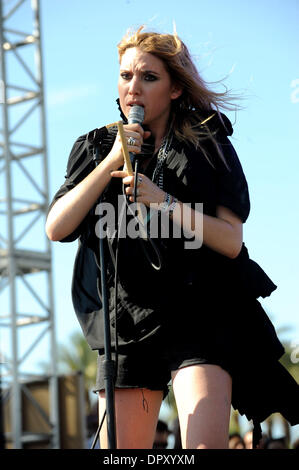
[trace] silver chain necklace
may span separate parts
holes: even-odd
[[[163,190],[163,166],[169,152],[171,145],[172,140],[172,136],[170,133],[166,136],[165,136],[160,147],[157,157],[157,161],[155,169],[153,174],[152,181],[157,184],[159,188]]]

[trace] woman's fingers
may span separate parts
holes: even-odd
[[[138,152],[141,150],[142,141],[142,137],[138,134],[133,132],[126,132],[125,135],[126,135],[126,139],[129,151]]]
[[[123,184],[128,185],[125,190],[125,191],[128,196],[131,196],[130,199],[133,203],[134,183],[135,175],[128,175],[126,171],[120,170],[117,171],[112,171],[111,174],[112,177],[121,178],[123,178]],[[140,196],[140,185],[142,181],[143,177],[143,175],[138,174],[137,189],[137,196]]]
[[[122,170],[118,170],[116,171],[112,171],[111,174],[112,177],[121,178],[123,178],[123,182],[124,184],[128,184],[133,185],[134,183],[134,175],[128,175],[127,171]]]
[[[137,154],[141,152],[141,148],[143,144],[144,139],[147,139],[151,133],[150,131],[144,131],[139,124],[132,124],[128,125],[124,125],[123,130],[124,128],[124,138],[127,145],[127,150],[131,153]],[[121,143],[121,138],[119,134],[117,140],[119,145]]]
[[[134,123],[134,124],[125,125],[124,127],[124,131],[129,151],[134,152],[139,152],[141,150],[141,146],[143,142],[143,138],[144,132],[142,128],[139,124]]]
[[[134,186],[135,174],[133,175],[128,175],[127,171],[122,170],[118,170],[116,171],[112,171],[111,174],[112,177],[123,178],[123,183],[129,185]],[[137,185],[140,186],[142,182],[143,181],[144,181],[146,177],[142,174],[138,173],[137,180]]]
[[[142,202],[148,205],[152,203],[159,203],[163,202],[165,194],[163,190],[162,190],[155,184],[146,176],[144,174],[138,173],[137,187],[138,191],[137,194],[138,198],[138,202]],[[113,171],[111,173],[111,177],[123,178],[123,184],[128,185],[126,189],[126,194],[130,196],[130,200],[133,201],[134,187],[134,175],[128,175],[126,171],[121,170]]]
[[[139,153],[141,151],[141,147],[143,143],[143,141],[149,137],[151,133],[150,131],[144,131],[140,124],[135,123],[133,124],[125,125],[124,130],[127,142],[129,152]]]

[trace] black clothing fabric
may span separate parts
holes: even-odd
[[[299,423],[298,398],[298,385],[278,361],[285,351],[277,336],[273,325],[257,299],[271,295],[276,286],[257,263],[250,259],[245,243],[236,259],[230,259],[210,249],[204,245],[197,249],[184,249],[186,239],[183,233],[181,238],[155,239],[163,262],[160,271],[154,270],[144,255],[145,248],[153,259],[155,255],[149,242],[138,239],[120,238],[118,246],[119,268],[117,323],[119,352],[125,354],[133,353],[136,345],[153,341],[163,331],[179,344],[188,344],[192,351],[200,346],[215,363],[225,364],[233,379],[233,407],[256,423],[261,423],[270,413],[281,412],[292,425]],[[203,126],[208,126],[224,158],[220,157],[215,145],[209,138],[202,142],[208,159],[201,150],[173,139],[172,145],[164,164],[164,190],[186,203],[203,203],[203,213],[215,217],[218,204],[227,207],[245,223],[251,210],[247,182],[237,155],[228,137],[233,134],[232,125],[225,115],[212,112],[202,112],[202,119],[210,118]],[[99,242],[95,229],[98,220],[93,207],[77,229],[62,241],[69,242],[78,239],[78,247],[73,274],[72,295],[74,308],[83,331],[91,348],[103,352],[103,317],[100,291],[101,267],[98,251]],[[96,145],[103,160],[112,148],[117,129],[102,127],[78,138],[73,147],[69,157],[65,181],[55,195],[50,207],[63,195],[81,181],[94,169],[93,153]],[[115,323],[114,292],[114,269],[115,241],[105,238],[105,246],[108,262],[108,284],[112,332],[112,340]],[[139,158],[142,172],[151,178],[156,164],[157,155],[153,155],[153,142],[149,139],[142,148],[143,152]],[[118,196],[122,194],[122,181],[113,177],[102,195],[102,202],[111,202],[116,209],[118,205]],[[149,165],[143,168],[143,160],[149,160]]]
[[[112,357],[117,367],[115,386],[117,388],[145,388],[151,390],[161,390],[165,399],[168,392],[168,385],[171,379],[171,372],[188,366],[202,364],[211,364],[219,366],[230,373],[229,367],[218,357],[213,357],[209,351],[205,351],[202,344],[198,343],[195,345],[186,344],[169,334],[166,326],[146,341],[133,343],[128,352],[124,351],[118,352],[117,357],[112,352]],[[99,354],[98,359],[97,378],[94,393],[105,389],[105,384],[104,380],[105,372],[105,354]]]

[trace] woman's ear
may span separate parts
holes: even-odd
[[[176,99],[181,96],[183,90],[182,89],[179,85],[173,84],[175,85],[172,85],[171,95],[171,99],[173,100]]]

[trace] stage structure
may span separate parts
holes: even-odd
[[[59,448],[58,382],[54,320],[51,247],[44,230],[48,201],[47,151],[40,20],[40,5],[38,0],[0,0],[0,36],[1,58],[0,94],[1,106],[0,163],[0,324],[1,380],[4,393],[3,400],[11,403],[11,429],[4,437],[11,448],[22,448],[30,443],[47,442],[48,448]],[[45,376],[50,379],[50,395],[49,414],[45,412],[26,386],[27,381],[41,380]],[[29,432],[25,430],[22,421],[24,403],[28,403],[28,398],[35,408],[43,426],[47,422],[49,433]],[[48,372],[34,366],[42,361],[48,364]]]

